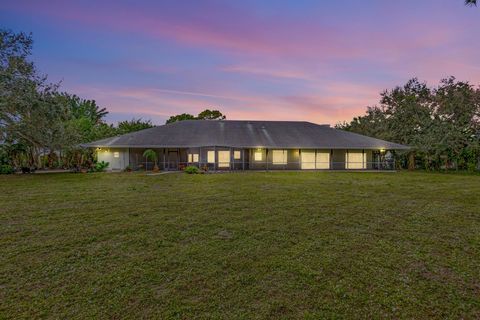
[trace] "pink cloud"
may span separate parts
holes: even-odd
[[[131,114],[133,112],[158,118],[166,119],[171,115],[185,112],[195,114],[208,107],[217,106],[231,119],[274,120],[288,120],[311,121],[318,123],[327,123],[334,124],[340,121],[349,119],[363,113],[365,106],[376,102],[378,98],[359,97],[354,94],[350,97],[343,94],[336,94],[323,96],[313,95],[302,95],[269,97],[257,95],[243,96],[240,92],[225,96],[217,96],[209,93],[185,92],[173,90],[153,88],[114,88],[104,87],[100,88],[76,87],[75,92],[86,92],[100,104],[117,113]]]
[[[381,30],[344,30],[331,28],[319,21],[289,21],[285,18],[267,17],[260,17],[249,11],[231,7],[222,1],[212,4],[208,2],[196,5],[188,10],[165,8],[145,8],[141,9],[137,6],[127,6],[117,2],[114,6],[98,5],[94,8],[82,6],[81,2],[52,1],[47,4],[39,2],[21,3],[9,6],[11,10],[26,10],[35,14],[64,20],[68,25],[77,26],[79,22],[83,27],[96,29],[102,32],[106,30],[117,31],[131,35],[136,34],[158,39],[168,39],[184,44],[196,47],[222,49],[230,52],[277,57],[307,57],[311,59],[340,59],[365,58],[370,59],[372,54],[378,58],[388,60],[395,59],[401,52],[420,49],[447,43],[452,37],[453,31],[446,28],[439,30],[423,26],[423,33],[415,33],[415,37],[408,36],[392,39],[392,35],[386,33]],[[418,30],[416,23],[405,24],[405,34],[411,35]]]

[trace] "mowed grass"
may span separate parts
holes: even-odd
[[[0,176],[0,318],[104,318],[223,319],[416,318],[480,318],[480,175],[411,173],[259,172],[203,175],[170,174],[154,176],[139,174],[68,174]]]

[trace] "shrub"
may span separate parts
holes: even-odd
[[[4,164],[6,165],[0,165],[0,174],[13,174],[14,172],[14,170],[12,166],[10,165]]]
[[[105,169],[109,166],[109,162],[101,161],[96,163],[94,168],[93,169],[94,172],[101,172],[105,171]]]
[[[153,161],[154,162],[154,166],[153,171],[159,171],[157,164],[158,157],[156,152],[155,151],[151,149],[148,149],[144,151],[143,155],[146,159],[148,161],[149,159]]]
[[[198,174],[199,172],[199,171],[198,167],[194,166],[188,166],[183,170],[188,174]]]

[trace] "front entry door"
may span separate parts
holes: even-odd
[[[177,170],[178,168],[178,151],[169,151],[168,154],[168,159],[167,168],[170,170]]]

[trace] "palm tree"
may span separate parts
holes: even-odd
[[[472,6],[476,6],[477,4],[477,0],[465,0],[465,5]]]
[[[151,149],[148,149],[144,151],[143,156],[146,158],[147,162],[149,158],[151,160],[154,162],[154,166],[153,171],[158,171],[159,169],[157,163],[158,158],[156,153],[155,151]],[[147,171],[147,167],[146,165],[146,169]]]

